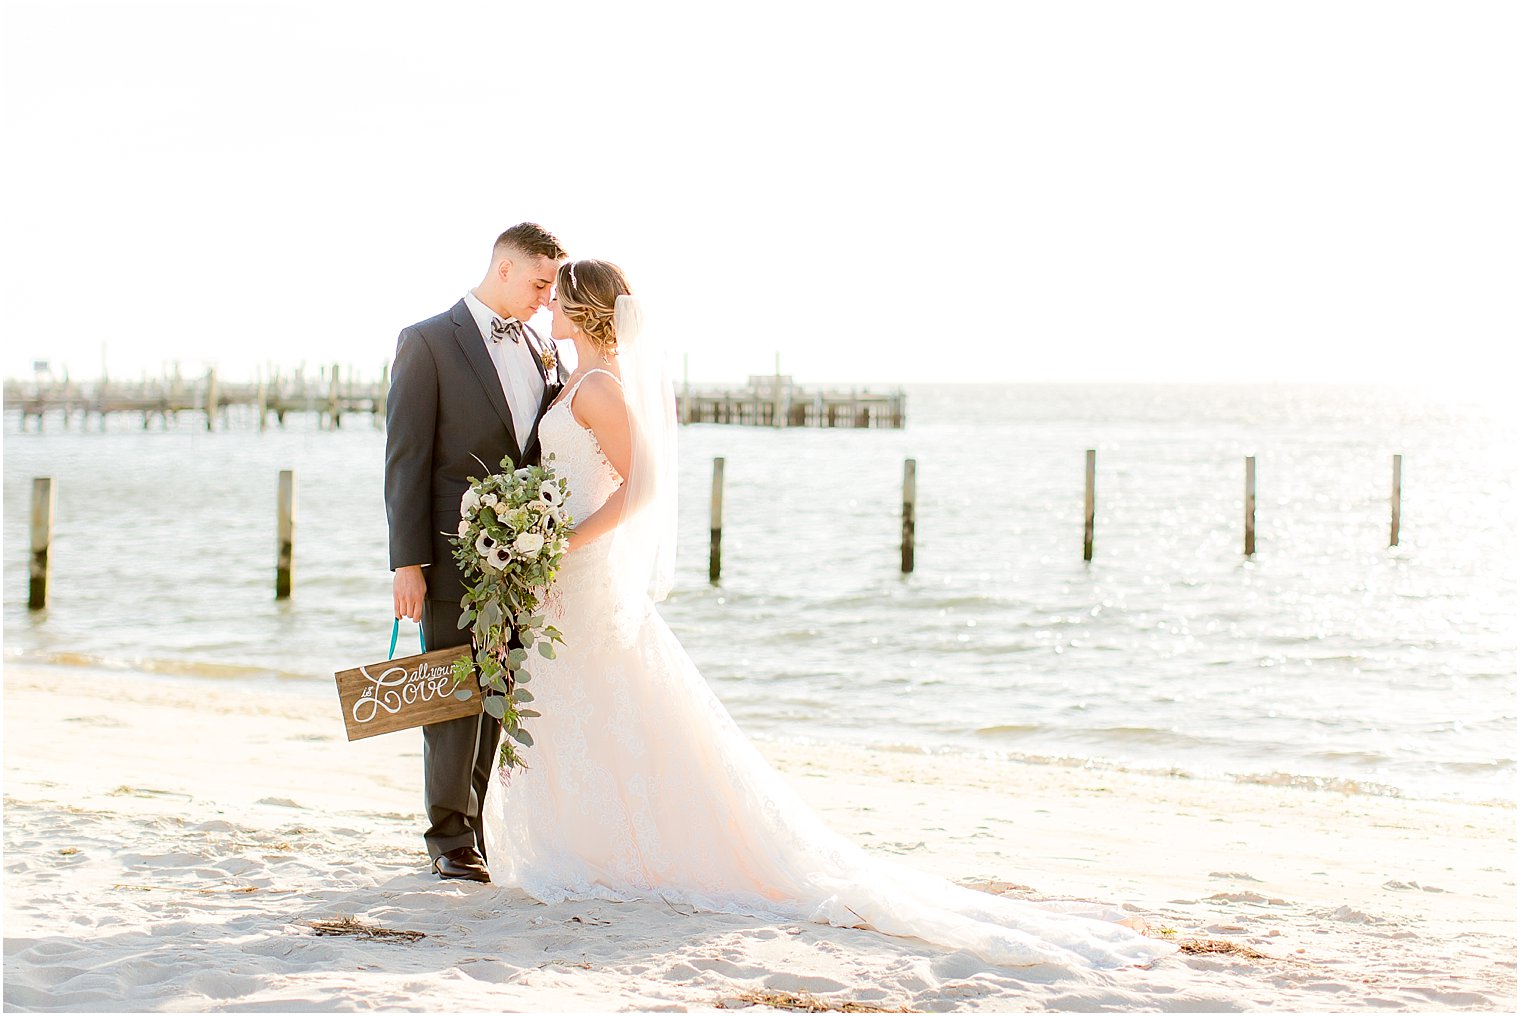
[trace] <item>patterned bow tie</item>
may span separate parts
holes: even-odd
[[[498,317],[492,319],[490,341],[497,343],[501,342],[504,337],[510,337],[514,343],[520,342],[523,330],[522,323],[513,318],[505,320]]]

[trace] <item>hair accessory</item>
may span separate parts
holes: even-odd
[[[567,266],[568,268],[569,279],[573,288],[578,288],[578,283],[575,274],[574,262],[569,262]]]

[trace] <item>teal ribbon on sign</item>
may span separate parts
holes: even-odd
[[[393,623],[388,659],[394,658],[399,632],[399,618],[394,618]],[[419,625],[418,635],[421,652],[427,653],[425,638],[421,626]]]

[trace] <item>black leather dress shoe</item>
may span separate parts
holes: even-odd
[[[490,882],[490,876],[479,853],[471,846],[465,846],[446,853],[434,859],[433,868],[442,879],[462,879],[486,883]]]

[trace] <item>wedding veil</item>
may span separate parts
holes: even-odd
[[[665,599],[674,577],[677,518],[676,406],[673,381],[664,345],[644,332],[642,311],[636,297],[620,294],[615,300],[614,323],[623,393],[629,422],[632,452],[621,523],[614,531],[610,562],[619,602],[631,607],[643,602],[645,595],[655,602]]]

